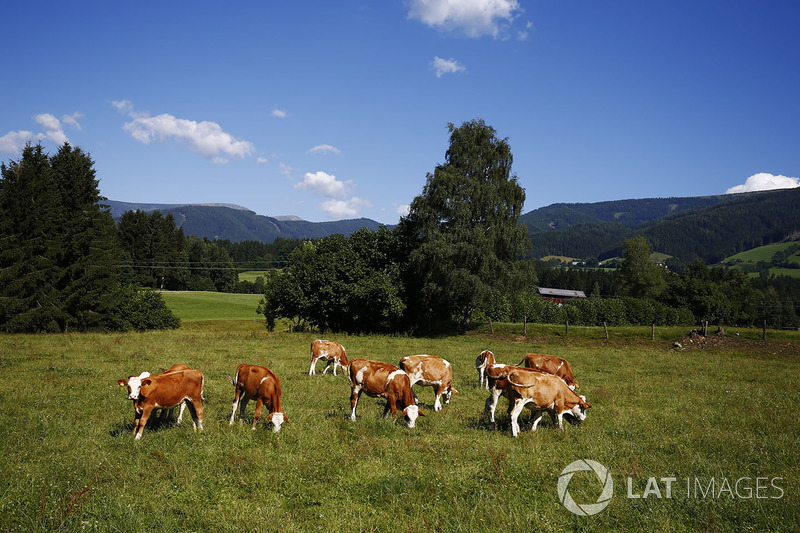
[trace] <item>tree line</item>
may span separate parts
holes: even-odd
[[[125,212],[116,225],[101,200],[91,157],[66,143],[53,157],[44,153],[41,145],[25,147],[21,159],[1,165],[0,196],[0,331],[120,330],[178,326],[155,289],[264,293],[259,309],[272,329],[280,318],[290,320],[294,328],[356,332],[404,332],[418,334],[464,331],[481,319],[586,324],[692,324],[761,325],[765,319],[772,327],[798,327],[799,282],[788,280],[752,280],[741,272],[710,268],[698,257],[675,273],[650,261],[650,242],[642,236],[625,239],[621,252],[624,257],[616,270],[558,268],[527,257],[532,245],[525,226],[519,220],[526,193],[511,170],[513,159],[507,139],[498,138],[494,129],[478,119],[456,126],[449,123],[450,143],[443,162],[427,175],[423,191],[412,201],[409,212],[395,228],[361,229],[347,237],[337,234],[310,242],[281,238],[272,243],[215,241],[185,235],[170,214],[136,211]],[[583,290],[590,298],[560,303],[542,300],[534,290],[538,286]],[[274,267],[255,283],[238,281],[237,271],[268,267]]]

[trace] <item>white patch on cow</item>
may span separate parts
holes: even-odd
[[[266,376],[262,378],[259,383],[259,387],[260,387],[262,383],[268,379],[268,376]]]
[[[392,381],[395,377],[402,374],[406,374],[407,375],[403,370],[396,370],[389,374],[389,375],[386,381],[387,384]]]
[[[364,379],[364,375],[367,370],[367,366],[365,366],[358,370],[356,374],[355,379],[356,383],[361,384],[363,383]]]
[[[273,425],[272,431],[276,433],[280,431],[282,423],[284,422],[284,417],[283,413],[278,412],[274,412],[271,416],[271,421]]]

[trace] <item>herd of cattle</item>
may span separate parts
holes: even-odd
[[[351,420],[355,421],[357,405],[362,393],[387,399],[383,417],[390,412],[395,420],[399,409],[411,429],[419,416],[425,416],[412,389],[415,384],[432,387],[435,395],[434,411],[440,411],[449,402],[452,394],[458,392],[453,386],[453,372],[449,362],[439,357],[428,355],[415,355],[402,358],[398,366],[387,363],[358,358],[348,361],[344,347],[334,341],[316,340],[311,343],[311,364],[308,375],[315,375],[317,360],[327,361],[323,375],[332,367],[335,376],[338,366],[348,373],[351,390]],[[490,394],[486,401],[485,412],[492,423],[500,395],[508,399],[512,433],[516,437],[519,432],[518,418],[526,406],[533,412],[532,432],[536,429],[544,413],[548,412],[561,429],[565,414],[577,421],[583,421],[591,404],[573,391],[578,388],[569,363],[560,357],[540,354],[529,354],[516,366],[499,364],[491,351],[485,350],[476,359],[479,387],[486,387]],[[204,376],[200,371],[179,363],[158,374],[143,373],[118,380],[119,386],[126,387],[135,409],[134,437],[139,440],[153,410],[161,410],[161,416],[170,416],[174,408],[180,408],[178,419],[180,425],[186,407],[190,410],[194,429],[203,429]],[[262,366],[243,364],[238,366],[234,378],[228,378],[235,388],[232,412],[229,423],[233,424],[238,407],[243,418],[249,400],[256,399],[256,409],[252,427],[255,431],[264,406],[268,412],[266,419],[277,433],[288,418],[281,410],[281,388],[279,379],[271,370]]]

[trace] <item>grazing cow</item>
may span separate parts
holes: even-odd
[[[316,375],[316,364],[317,360],[327,361],[327,364],[323,371],[323,375],[327,372],[330,366],[333,366],[333,374],[336,375],[336,370],[337,366],[341,366],[346,372],[348,362],[344,347],[340,344],[336,342],[327,340],[316,340],[311,343],[311,363],[309,375]]]
[[[482,367],[478,369],[482,374],[481,381],[485,376],[487,389],[489,390],[490,394],[485,403],[485,412],[489,417],[490,422],[495,423],[495,412],[500,396],[505,395],[505,380],[509,372],[513,370],[519,370],[533,372],[540,372],[539,370],[496,363],[494,355],[491,351],[486,350],[481,353],[476,361],[476,367]]]
[[[146,371],[137,376],[131,376],[126,380],[121,379],[117,381],[120,386],[127,387],[129,397],[134,403],[138,397],[142,380],[152,375]],[[165,371],[163,367],[158,375],[184,370],[190,370],[190,366],[183,364],[175,364]],[[160,418],[168,418],[172,416],[173,409],[161,409]],[[185,402],[181,402],[179,415],[176,423],[181,424],[184,411],[186,406]]]
[[[479,388],[483,387],[485,382],[487,390],[489,387],[489,380],[486,373],[486,369],[496,364],[494,354],[488,350],[483,350],[476,360],[476,369],[479,374],[479,380],[478,384]]]
[[[444,403],[449,404],[451,395],[458,392],[452,385],[452,367],[448,361],[439,357],[427,355],[415,355],[405,357],[400,360],[400,367],[409,377],[412,388],[415,383],[433,387],[435,396],[434,411],[442,410],[441,398],[444,397]]]
[[[246,364],[242,364],[237,367],[234,379],[228,378],[235,387],[235,394],[232,413],[229,424],[233,424],[238,404],[240,407],[241,415],[243,419],[247,403],[252,399],[257,399],[256,409],[252,428],[254,431],[261,416],[262,406],[266,405],[268,412],[267,421],[272,422],[274,432],[279,432],[283,422],[288,422],[288,418],[281,412],[281,387],[278,377],[266,367]]]
[[[168,372],[158,375],[148,376],[141,379],[137,397],[134,401],[134,406],[136,414],[134,428],[135,439],[140,439],[149,417],[154,409],[170,409],[178,406],[186,401],[188,405],[193,422],[193,428],[203,430],[203,403],[204,376],[200,370],[182,370],[173,372]]]
[[[518,418],[522,410],[526,406],[534,412],[534,420],[531,431],[535,431],[545,411],[550,413],[559,428],[563,428],[563,415],[568,414],[580,421],[584,420],[586,416],[586,409],[590,408],[592,404],[586,402],[584,396],[580,396],[570,389],[560,378],[548,373],[517,370],[512,370],[505,379],[505,393],[510,401],[508,410],[511,420],[512,435],[516,437],[519,432]]]
[[[395,421],[398,405],[402,410],[401,415],[407,419],[410,428],[415,427],[415,422],[418,416],[426,416],[415,403],[411,388],[411,383],[408,375],[397,367],[388,363],[359,359],[355,359],[350,362],[349,369],[349,374],[351,389],[351,420],[356,421],[356,409],[360,396],[364,392],[373,397],[383,397],[388,400],[383,414],[384,418],[390,410]]]
[[[555,375],[562,379],[572,391],[579,387],[578,383],[574,380],[573,374],[569,362],[560,357],[556,356],[541,354],[530,353],[525,355],[523,359],[518,366],[523,366],[529,368],[534,368],[547,373]]]

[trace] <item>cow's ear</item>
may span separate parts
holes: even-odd
[[[152,380],[150,379],[143,379],[141,383],[141,387],[143,390],[143,388],[152,384]]]
[[[283,414],[284,422],[289,422],[289,420],[288,416],[284,413],[281,414]]]
[[[592,406],[592,404],[590,403],[585,403],[585,408],[591,408]]]
[[[459,393],[459,391],[453,387],[451,385],[451,389],[452,393]]]
[[[418,409],[418,415],[421,416],[428,416],[420,409]]]
[[[117,382],[119,386],[126,387],[127,385],[127,381],[123,379],[119,379]]]

